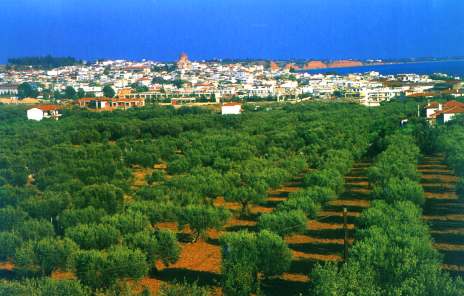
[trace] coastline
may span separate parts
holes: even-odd
[[[464,62],[464,58],[460,58],[462,59],[457,59],[435,60],[429,60],[417,61],[399,62],[395,62],[373,63],[368,63],[370,64],[363,63],[362,65],[341,67],[331,67],[321,68],[305,69],[297,70],[297,72],[305,72],[310,71],[327,70],[342,69],[355,68],[359,68],[377,66],[399,65],[418,64],[436,63],[453,62]]]

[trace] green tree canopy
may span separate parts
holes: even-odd
[[[68,239],[45,238],[37,241],[26,241],[21,247],[16,250],[15,259],[15,265],[21,273],[30,273],[39,272],[43,276],[49,275],[56,269],[66,270],[70,263],[71,257],[78,249],[78,246],[72,241]]]
[[[113,88],[109,85],[105,85],[103,88],[103,93],[105,97],[109,98],[113,98],[115,95],[116,94]]]
[[[205,206],[194,205],[190,205],[179,210],[178,216],[179,226],[182,227],[188,224],[193,233],[193,243],[201,236],[206,234],[204,233],[209,229],[220,229],[226,223],[230,216],[230,212],[224,208],[220,208]]]
[[[297,233],[304,233],[306,229],[308,221],[304,212],[300,210],[294,210],[290,211],[280,211],[269,213],[262,214],[259,219],[257,225],[258,229],[263,230],[268,230],[277,234],[283,237],[289,235]]]
[[[18,96],[20,99],[32,97],[30,98],[37,98],[38,94],[39,94],[36,87],[35,87],[31,84],[27,82],[23,82],[25,83],[21,83],[18,87]]]
[[[123,191],[119,188],[111,184],[95,184],[84,187],[78,194],[76,202],[82,208],[90,206],[94,207],[96,209],[104,209],[108,213],[116,213],[122,208],[123,204]]]
[[[68,99],[72,100],[77,98],[77,93],[75,89],[71,86],[67,86],[65,89],[64,94],[65,98]]]

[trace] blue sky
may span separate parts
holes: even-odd
[[[304,59],[385,58],[464,55],[464,1],[460,0],[0,0],[0,62],[5,62],[8,57],[51,54],[61,56],[68,55],[83,59],[110,58],[173,60],[184,50],[194,59],[229,58]]]

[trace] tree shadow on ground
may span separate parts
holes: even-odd
[[[256,225],[232,225],[234,226],[229,226],[224,229],[228,231],[228,232],[232,232],[244,230],[249,230],[247,231],[253,232],[257,231],[257,229]]]
[[[221,245],[219,239],[217,238],[213,238],[207,237],[205,241],[209,244],[219,246]]]
[[[171,282],[175,281],[177,282],[181,282],[185,281],[191,283],[197,282],[199,285],[206,286],[204,285],[212,286],[216,286],[220,284],[221,279],[221,275],[216,273],[201,271],[195,271],[187,269],[175,268],[167,268],[161,271],[152,271],[150,275],[152,277],[162,281]]]
[[[361,175],[349,175],[345,177],[346,183],[346,184],[351,185],[351,182],[367,182],[369,181],[368,177],[360,174]]]
[[[427,223],[432,230],[448,230],[454,228],[464,228],[464,221],[451,221],[433,220],[427,220]]]
[[[283,202],[283,200],[267,200],[260,203],[260,205],[264,207],[276,208],[279,204]]]
[[[330,215],[323,217],[323,221],[322,219],[318,219],[325,223],[336,224],[340,224],[341,226],[344,222],[344,217],[343,217],[340,212],[340,215]],[[357,224],[358,218],[353,216],[347,216],[347,223],[350,224]]]
[[[424,192],[435,193],[453,193],[455,192],[455,188],[450,186],[444,186],[441,184],[434,185],[430,185],[422,184],[422,186],[424,190]]]
[[[188,243],[193,241],[192,240],[193,238],[191,234],[182,232],[178,232],[176,236],[177,236],[177,240],[180,242]]]
[[[444,180],[441,178],[423,178],[423,176],[420,180],[420,183],[422,186],[430,184],[439,184],[454,185],[456,182],[452,180]]]
[[[458,265],[463,265],[464,263],[464,251],[456,251],[440,250],[444,257],[443,258],[443,262],[447,264]]]
[[[460,244],[464,244],[464,233],[459,234],[457,233],[434,233],[432,234],[433,240],[437,243],[443,243]]]
[[[290,269],[288,272],[294,274],[309,275],[317,264],[323,264],[323,261],[320,261],[308,259],[299,259],[301,260],[296,260],[292,261]]]
[[[371,196],[370,192],[352,191],[346,191],[340,195],[339,198],[340,199],[352,199],[367,200],[371,200]]]
[[[435,175],[446,176],[455,177],[453,173],[449,171],[419,171],[421,174],[425,176],[426,175],[430,176],[431,175]]]
[[[463,213],[464,212],[464,208],[454,207],[438,206],[440,207],[434,207],[428,211],[427,210],[427,215],[447,216],[448,215],[454,214],[458,215]]]
[[[300,282],[292,281],[278,278],[274,279],[265,280],[261,282],[261,289],[265,296],[271,296],[295,295],[303,295],[307,294],[309,288],[309,284],[305,282]]]
[[[344,229],[340,228],[341,229],[331,229],[315,230],[311,230],[313,229],[306,230],[305,235],[315,238],[328,239],[343,239],[344,235]],[[353,237],[355,232],[354,229],[349,229],[347,230],[348,234],[348,237]]]
[[[289,194],[289,192],[285,191],[282,192],[269,194],[268,197],[269,198],[275,197],[280,198],[287,198]]]
[[[346,185],[346,191],[354,190],[359,189],[367,189],[369,188],[369,184],[362,183],[358,183],[357,181],[355,182],[347,182]]]
[[[464,208],[464,200],[460,200],[451,198],[444,198],[436,199],[430,198],[426,200],[424,211],[433,211],[435,206],[436,207],[459,208]]]
[[[344,208],[346,208],[348,212],[355,212],[359,213],[366,209],[367,207],[362,206],[348,205],[327,205],[323,208],[326,210],[331,211],[337,211],[342,212]]]
[[[12,270],[1,269],[0,272],[0,279],[13,280],[17,278],[17,277],[14,271]]]
[[[300,244],[289,244],[289,248],[293,250],[309,254],[330,255],[341,255],[341,252],[342,254],[344,248],[343,244],[333,243],[304,243]]]

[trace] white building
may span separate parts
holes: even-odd
[[[221,114],[224,115],[236,115],[241,114],[242,111],[240,103],[226,103],[221,106]]]
[[[0,85],[0,95],[5,95],[16,96],[18,93],[18,89],[16,85]]]
[[[32,108],[27,110],[27,116],[28,120],[31,120],[40,121],[45,118],[51,118],[57,120],[61,115],[59,112],[59,108],[58,106],[50,105],[43,105],[45,106],[40,106]]]
[[[401,95],[405,91],[401,88],[363,88],[360,92],[360,103],[366,106],[380,106],[380,103],[384,101],[389,101],[393,98]]]

